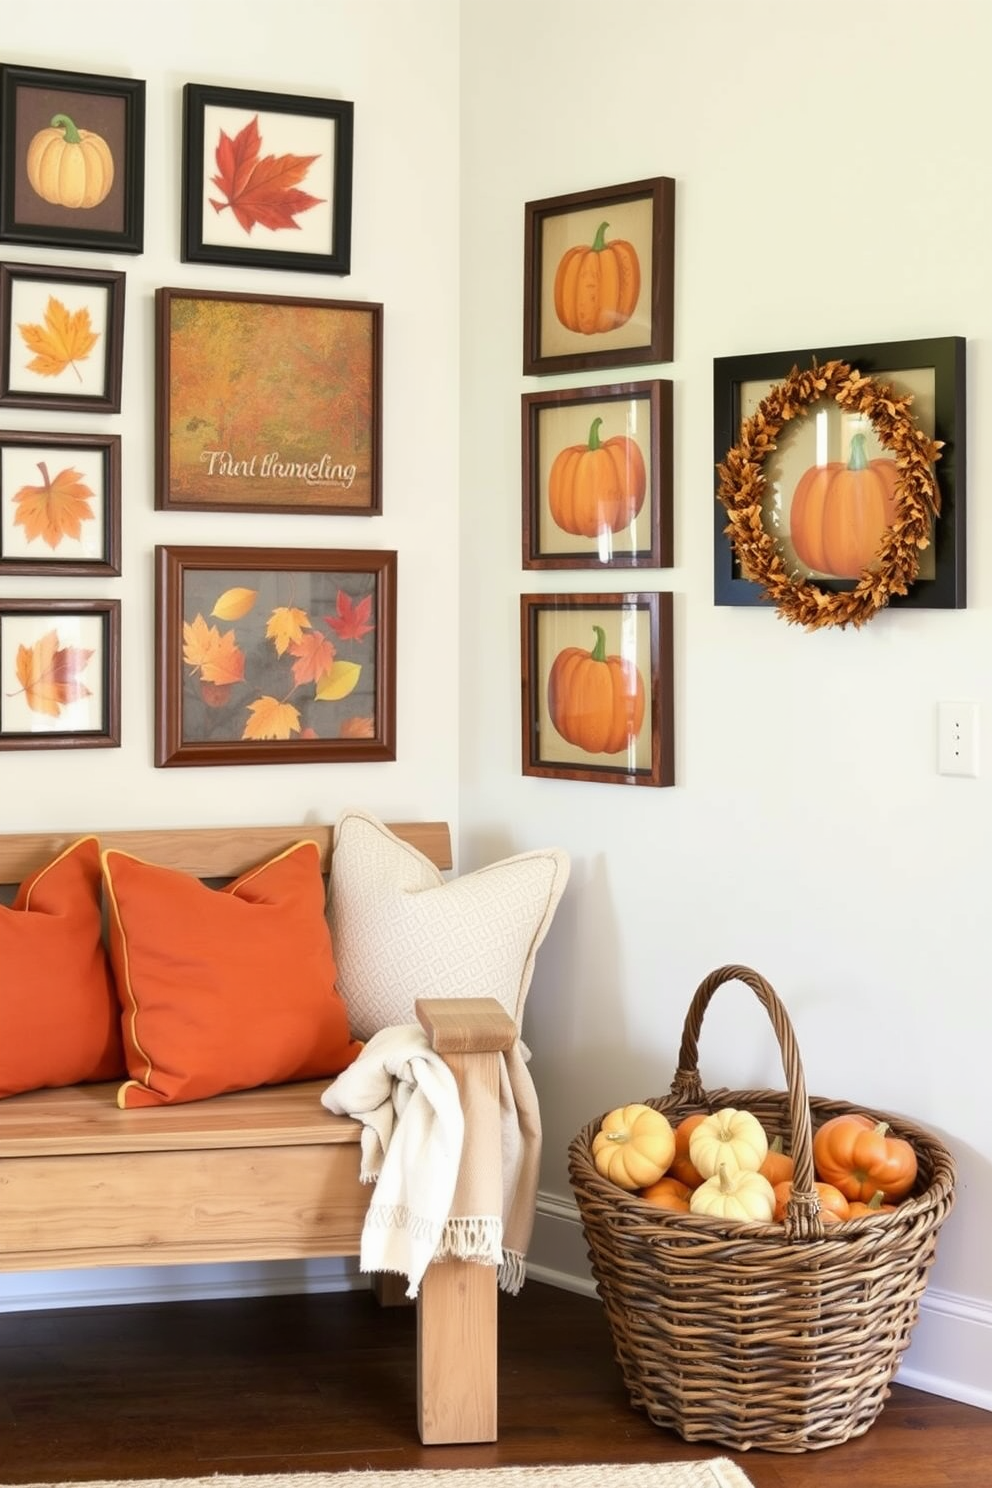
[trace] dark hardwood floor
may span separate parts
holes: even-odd
[[[368,1293],[114,1307],[0,1315],[0,1483],[303,1472],[609,1461],[658,1461],[726,1455],[736,1458],[757,1488],[989,1488],[992,1483],[992,1414],[898,1386],[880,1417],[865,1436],[825,1450],[794,1455],[728,1452],[718,1445],[688,1444],[631,1409],[614,1363],[600,1303],[530,1281],[517,1298],[501,1298],[500,1438],[497,1444],[423,1449],[415,1430],[415,1320],[412,1308],[381,1310]]]

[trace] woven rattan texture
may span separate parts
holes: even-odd
[[[950,1152],[928,1132],[896,1116],[839,1101],[808,1097],[795,1035],[783,1005],[766,980],[748,967],[724,966],[711,973],[698,988],[686,1017],[678,1066],[669,1096],[646,1102],[665,1113],[674,1126],[686,1115],[733,1106],[754,1112],[771,1138],[778,1133],[795,1159],[794,1195],[785,1224],[730,1224],[714,1218],[666,1212],[626,1193],[597,1173],[590,1150],[602,1117],[590,1122],[569,1144],[569,1171],[589,1249],[594,1277],[606,1311],[617,1361],[633,1404],[659,1426],[674,1429],[686,1440],[715,1442],[737,1449],[797,1452],[836,1445],[867,1430],[879,1413],[917,1317],[940,1226],[953,1205],[955,1168]],[[920,1167],[914,1192],[891,1212],[826,1227],[819,1217],[813,1184],[812,1133],[825,1119],[857,1111],[889,1124],[893,1133],[912,1142]],[[698,1074],[697,1045],[704,1012],[718,986],[741,981],[760,999],[768,1014],[782,1050],[787,1090],[703,1090]]]

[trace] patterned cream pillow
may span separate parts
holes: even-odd
[[[353,1036],[365,1040],[384,1027],[415,1023],[414,1000],[419,997],[492,996],[520,1026],[537,950],[547,933],[567,881],[570,861],[561,849],[529,851],[450,881],[420,852],[398,838],[371,814],[352,809],[342,814],[335,828],[327,909],[338,970],[337,988],[347,1007]]]

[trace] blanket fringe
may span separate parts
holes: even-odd
[[[521,1252],[504,1250],[498,1276],[498,1283],[499,1289],[511,1295],[517,1295],[522,1288],[526,1277],[525,1257]]]
[[[457,1259],[475,1261],[487,1264],[500,1265],[503,1259],[502,1242],[502,1220],[496,1216],[466,1216],[450,1218],[445,1223],[435,1259]]]

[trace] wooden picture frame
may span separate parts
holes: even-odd
[[[354,106],[352,102],[186,83],[183,93],[182,261],[345,275],[350,274],[351,246]]]
[[[522,774],[529,776],[637,786],[674,786],[673,597],[667,593],[531,594],[521,595]],[[570,689],[583,686],[582,672],[601,667],[613,673],[613,707],[609,715],[595,716],[586,703],[569,711]],[[617,675],[624,673],[633,685],[616,687]],[[618,690],[624,698],[623,707],[616,704]]]
[[[66,749],[116,747],[120,745],[120,600],[0,598],[0,750]]]
[[[107,413],[119,413],[121,405],[125,277],[122,271],[101,271],[49,265],[5,262],[0,263],[0,407]]]
[[[62,434],[0,430],[0,574],[113,577],[121,573],[121,439],[119,435]]]
[[[0,68],[0,240],[52,248],[139,254],[143,249],[145,170],[145,82],[137,79],[2,64]]]
[[[155,550],[156,594],[156,766],[382,761],[395,759],[396,553],[392,551],[157,546]]]
[[[607,188],[572,193],[525,203],[524,322],[523,372],[530,375],[671,361],[673,356],[675,181],[668,177],[656,177]]]
[[[378,515],[382,508],[382,304],[164,287],[156,290],[156,508],[161,509]]]
[[[912,394],[911,414],[928,436],[943,442],[933,471],[941,500],[930,547],[921,551],[919,575],[904,595],[891,594],[888,608],[965,608],[966,602],[966,339],[952,336],[891,343],[871,343],[723,357],[714,360],[714,464],[719,467],[737,441],[741,425],[765,395],[793,370],[839,361],[892,388],[897,395]],[[863,413],[841,410],[832,399],[812,405],[820,421],[816,427],[806,411],[791,422],[762,468],[768,492],[762,503],[787,566],[803,578],[812,574],[817,588],[826,594],[841,594],[854,589],[855,578],[839,578],[808,569],[793,549],[789,533],[791,500],[798,475],[806,466],[821,463],[818,447],[830,461],[846,453],[855,429],[865,434],[867,454],[885,454]],[[728,513],[720,501],[714,500],[714,597],[716,605],[751,606],[766,603],[763,587],[744,576],[727,533]]]
[[[655,380],[522,394],[522,418],[523,568],[528,569],[662,568],[673,565],[673,401],[670,381]]]

